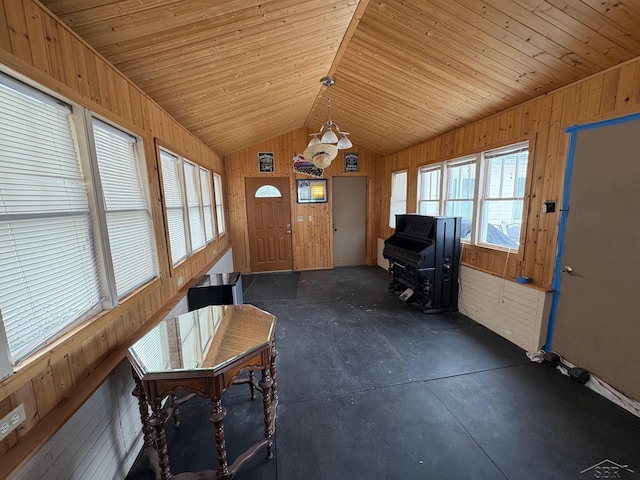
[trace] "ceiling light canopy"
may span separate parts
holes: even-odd
[[[320,79],[328,93],[328,121],[324,123],[318,132],[311,135],[311,139],[308,144],[308,147],[303,154],[305,158],[313,163],[320,168],[326,168],[337,155],[338,149],[347,149],[353,146],[348,137],[349,132],[342,132],[337,124],[332,121],[331,116],[331,96],[330,89],[335,83],[335,78],[327,76]]]

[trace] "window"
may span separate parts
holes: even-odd
[[[184,176],[185,192],[190,231],[191,247],[193,252],[203,247],[206,243],[204,229],[204,222],[202,212],[202,203],[200,182],[198,166],[186,160],[183,161]]]
[[[483,152],[470,156],[420,168],[418,175],[418,213],[426,215],[442,215],[462,217],[462,227],[461,238],[465,242],[486,247],[519,252],[522,225],[525,220],[525,196],[529,163],[529,142],[523,142],[501,148]]]
[[[522,144],[484,153],[484,186],[480,202],[479,228],[480,234],[479,243],[508,248],[518,248],[520,241],[528,163],[528,145]]]
[[[439,215],[442,209],[441,202],[441,187],[442,165],[423,167],[419,169],[418,188],[418,213],[424,215],[435,216]]]
[[[402,214],[406,213],[407,183],[407,171],[392,172],[391,187],[390,214],[389,221],[389,225],[391,228],[395,228],[395,214]]]
[[[225,221],[223,201],[223,197],[221,179],[220,175],[213,173],[214,183],[214,191],[216,210],[216,214],[218,231],[219,235],[223,235],[225,232]]]
[[[211,190],[211,176],[209,171],[201,167],[199,168],[200,174],[200,181],[202,196],[203,211],[204,217],[205,236],[208,243],[215,239],[215,233],[213,223],[213,212]]]
[[[282,196],[280,191],[276,187],[269,185],[264,185],[259,187],[255,194],[255,198],[278,198]]]
[[[461,238],[464,240],[470,240],[474,208],[474,204],[476,173],[476,163],[475,158],[449,162],[446,166],[447,173],[445,206],[445,215],[462,217],[462,227]]]
[[[142,187],[146,182],[143,161],[132,152],[137,139],[121,132],[116,135],[111,127],[96,121],[93,136],[89,135],[93,125],[89,112],[72,107],[8,77],[0,76],[0,235],[0,353],[0,377],[12,371],[11,366],[72,326],[106,308],[116,306],[119,297],[156,276],[154,245],[146,193]],[[123,240],[128,231],[143,239],[140,244]],[[135,217],[140,224],[131,229],[129,217]],[[127,209],[122,206],[125,201],[115,198],[121,194],[126,196]],[[141,263],[126,265],[133,256]],[[83,123],[87,128],[76,128]]]
[[[136,138],[93,118],[93,130],[97,160],[104,199],[105,216],[108,231],[110,252],[113,265],[117,297],[121,298],[157,276],[157,271],[152,217],[148,203],[145,184],[147,176],[144,162],[138,155]]]
[[[213,227],[213,213],[209,171],[182,157],[172,153],[164,149],[160,149],[160,158],[165,205],[169,230],[169,239],[172,262],[174,266],[202,247],[208,242],[215,239],[215,233]]]
[[[178,157],[161,150],[160,155],[164,197],[169,233],[169,239],[172,262],[174,266],[187,257],[187,237],[186,224],[184,216],[184,202],[182,197],[181,182],[179,167]]]

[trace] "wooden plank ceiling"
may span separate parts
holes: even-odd
[[[381,155],[393,153],[640,55],[640,0],[328,0],[76,0],[40,0],[167,111],[222,156],[305,125],[316,131],[327,119],[327,98],[319,79],[331,73],[337,81],[331,89],[333,120],[350,133],[354,143]]]

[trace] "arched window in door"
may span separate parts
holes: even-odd
[[[267,198],[282,197],[281,192],[275,187],[271,185],[264,185],[259,187],[255,194],[255,198]]]

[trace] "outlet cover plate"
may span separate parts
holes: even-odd
[[[13,410],[0,420],[0,441],[2,440],[19,426],[26,418],[26,416],[23,403],[21,404]]]

